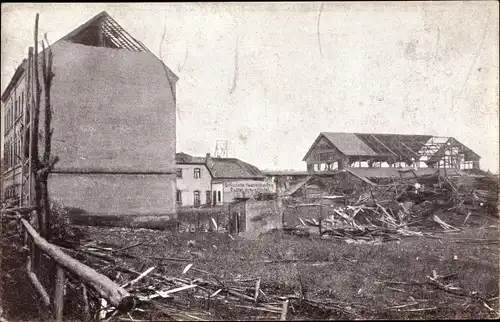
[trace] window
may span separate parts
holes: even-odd
[[[177,169],[177,178],[182,178],[182,169]]]
[[[182,191],[178,190],[177,189],[176,196],[176,201],[178,204],[182,204]]]
[[[199,168],[195,168],[194,171],[194,178],[197,179],[201,178],[201,169]]]
[[[206,204],[210,205],[211,203],[211,191],[206,191]]]
[[[218,191],[218,202],[221,202],[221,191]]]
[[[199,207],[200,205],[200,192],[198,191],[194,191],[193,195],[194,199],[194,205],[195,207]]]
[[[20,137],[18,137],[17,144],[17,152],[18,150],[17,155],[18,155],[17,158],[17,162],[15,163],[20,164],[21,164],[22,151],[21,150],[21,142]]]
[[[13,148],[13,165],[14,167],[17,163],[17,141],[14,141]]]

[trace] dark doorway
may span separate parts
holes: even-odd
[[[233,202],[229,205],[230,223],[230,232],[236,235],[241,232],[245,232],[246,228],[246,214],[245,210],[246,206],[246,200],[241,200]]]

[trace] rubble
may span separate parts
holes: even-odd
[[[487,214],[498,217],[497,207],[498,195],[498,181],[497,177],[475,176],[444,176],[437,174],[412,178],[402,178],[386,185],[370,185],[363,189],[351,190],[350,195],[339,189],[329,192],[336,194],[335,198],[328,196],[323,196],[323,200],[340,200],[335,203],[318,202],[308,205],[321,207],[321,215],[317,218],[298,218],[299,224],[294,227],[287,227],[285,231],[293,234],[309,236],[304,230],[312,231],[317,230],[321,236],[340,239],[350,243],[368,242],[373,243],[398,239],[404,236],[430,236],[429,227],[441,228],[443,232],[453,232],[461,230],[447,222],[439,215],[448,212],[453,212],[464,218],[461,222],[465,223],[471,214]],[[340,193],[344,197],[338,199]]]
[[[108,306],[107,302],[89,290],[84,293],[89,295],[94,306],[100,303],[100,307],[94,307],[92,311],[96,312],[94,318],[106,320],[126,320],[131,321],[155,319],[172,319],[178,321],[188,321],[197,320],[204,321],[218,319],[217,311],[221,310],[225,314],[229,311],[237,310],[243,312],[258,314],[260,318],[268,320],[286,320],[291,310],[295,310],[294,305],[304,305],[311,306],[355,316],[355,312],[349,310],[347,304],[323,302],[317,299],[305,299],[299,294],[289,294],[282,290],[277,290],[265,284],[259,276],[243,276],[239,275],[231,279],[223,278],[199,268],[193,263],[187,263],[182,270],[166,273],[162,271],[160,265],[150,267],[141,272],[130,267],[130,262],[124,259],[132,258],[143,260],[148,260],[124,252],[137,244],[118,249],[92,241],[91,243],[75,244],[70,248],[62,248],[68,253],[112,279],[131,294],[131,306],[125,309]],[[177,259],[181,262],[189,262],[189,258]]]

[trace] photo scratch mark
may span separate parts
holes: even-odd
[[[238,68],[239,70],[238,61],[238,34],[236,37],[235,55],[234,72],[233,83],[231,88],[229,92],[229,94],[232,94],[236,88],[238,77]]]
[[[159,46],[159,51],[160,59],[163,61],[162,53],[163,45],[164,42],[166,37],[166,33],[167,29],[166,22],[164,24],[163,32],[161,38],[161,40]],[[166,21],[166,16],[165,19]]]
[[[163,44],[166,38],[167,25],[166,24],[166,15],[165,17],[165,21],[162,35],[161,40],[159,46],[159,56],[165,70],[167,78],[171,92],[174,103],[180,123],[183,124],[181,116],[181,111],[177,104],[176,99],[176,94],[173,86],[171,80],[171,76],[170,76],[168,67],[166,67],[165,63],[164,63],[162,50]]]
[[[436,40],[435,51],[435,57],[434,62],[437,62],[439,58],[439,51],[440,41],[441,31],[439,26],[437,25],[436,24],[437,32]]]
[[[322,1],[318,16],[317,25],[317,30],[318,46],[321,57],[323,57],[322,48],[321,49],[320,25],[321,16],[324,5],[324,4]]]
[[[178,72],[181,72],[183,70],[187,60],[188,56],[188,45],[186,40],[186,50],[184,60],[182,65],[178,64]]]

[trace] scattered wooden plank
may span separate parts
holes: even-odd
[[[261,280],[260,277],[256,282],[255,288],[254,301],[257,302],[260,288],[260,284]]]
[[[413,302],[411,303],[400,305],[388,307],[384,307],[383,309],[390,310],[395,309],[399,309],[404,308],[410,306],[418,305],[420,303],[418,302]]]
[[[187,265],[182,272],[183,275],[187,273],[193,265],[192,263],[191,263]]]
[[[122,285],[121,287],[124,288],[128,287],[133,285],[142,279],[146,276],[153,270],[155,269],[155,267],[151,267],[149,268],[136,278],[133,280]]]
[[[435,310],[438,308],[436,307],[432,307],[428,308],[423,308],[413,309],[403,310],[403,312],[415,312],[426,311]]]
[[[275,310],[264,307],[255,307],[240,305],[234,304],[231,306],[242,308],[253,310],[268,312],[272,313],[281,314],[282,310],[281,309]]]
[[[233,290],[229,289],[228,288],[227,293],[228,293],[234,296],[251,301],[252,303],[254,300],[254,298],[249,296]]]
[[[165,298],[170,297],[170,295],[181,291],[194,288],[198,286],[199,285],[190,284],[192,285],[188,285],[165,291],[156,291],[156,294],[151,295],[146,298],[150,299],[155,298],[159,296]]]
[[[143,242],[139,242],[134,244],[133,244],[119,249],[114,251],[115,252],[122,252],[129,249],[139,246],[145,243]]]

